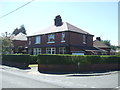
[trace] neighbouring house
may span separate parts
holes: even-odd
[[[91,34],[71,24],[66,22],[62,22],[61,16],[59,15],[55,17],[54,21],[54,25],[50,26],[49,28],[42,30],[39,32],[33,35],[27,37],[28,45],[28,53],[31,54],[37,55],[38,54],[65,54],[82,55],[89,55],[94,54],[94,52],[98,51],[98,49],[94,47],[93,46],[93,36],[95,36]]]
[[[110,46],[102,42],[100,37],[96,37],[96,39],[93,43],[93,46],[99,49],[100,50],[95,53],[98,55],[110,55],[111,50]]]
[[[15,35],[16,34],[11,35],[11,37],[10,37],[13,43],[13,53],[26,53],[27,52],[25,48],[27,45],[27,35],[20,32],[21,33],[19,33]]]

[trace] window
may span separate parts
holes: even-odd
[[[54,34],[50,34],[49,36],[48,34],[48,43],[54,43],[55,41],[54,42],[55,36]]]
[[[56,49],[54,48],[46,48],[46,54],[56,54]]]
[[[40,36],[36,36],[36,40],[35,44],[40,44]]]
[[[34,48],[33,53],[35,55],[42,54],[42,52],[41,48]]]
[[[59,50],[59,54],[65,54],[66,50],[66,48],[64,47],[60,47]]]
[[[87,39],[86,35],[83,35],[83,44],[86,44],[87,43]]]
[[[65,34],[66,33],[62,32],[62,38],[61,42],[65,42]]]
[[[28,44],[31,45],[31,37],[29,37],[28,40]]]

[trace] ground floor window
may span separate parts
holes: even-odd
[[[60,47],[59,50],[59,54],[65,54],[66,50],[66,48],[64,47]]]
[[[50,48],[46,48],[46,54],[56,54],[56,48],[52,48],[54,47]]]
[[[34,56],[35,55],[42,54],[42,52],[41,48],[34,48],[33,51]]]

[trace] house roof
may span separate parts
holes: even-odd
[[[20,33],[16,35],[13,34],[10,38],[13,40],[17,40],[26,41],[27,40],[27,36],[25,34],[21,33]]]
[[[98,40],[96,40],[93,42],[93,46],[97,48],[109,48],[111,47],[102,42]]]
[[[52,33],[59,32],[67,31],[71,31],[84,34],[93,35],[89,33],[71,24],[67,22],[62,22],[64,23],[60,26],[57,26],[53,25],[43,30],[39,30],[41,31],[34,33],[33,35],[29,35],[32,36],[39,35]]]

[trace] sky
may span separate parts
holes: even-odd
[[[44,0],[46,1],[34,0],[30,3],[27,5],[8,15],[3,17],[1,17],[2,16],[8,13],[32,0],[14,0],[16,1],[10,0],[1,0],[0,3],[0,37],[4,32],[12,33],[16,28],[20,28],[20,26],[24,24],[26,30],[28,35],[31,35],[36,32],[41,31],[46,28],[54,24],[54,20],[55,16],[60,15],[62,19],[63,22],[67,22],[79,28],[88,32],[93,35],[94,35],[94,41],[96,37],[101,37],[102,40],[110,40],[111,44],[114,45],[118,45],[118,3],[116,0],[110,1],[100,1],[100,0],[96,2],[97,1],[80,1],[76,0],[72,1],[73,0],[62,1],[48,0],[50,1]]]

